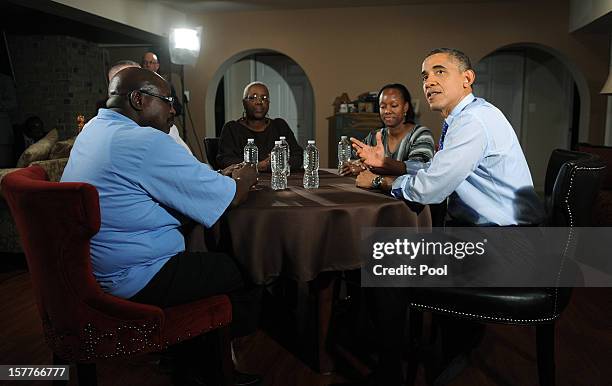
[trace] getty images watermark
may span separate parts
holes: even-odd
[[[412,228],[364,228],[362,232],[362,243],[360,247],[362,287],[559,287],[598,286],[612,287],[612,264],[607,256],[612,248],[612,228],[476,227],[468,228],[434,228],[425,232]]]
[[[372,258],[376,260],[380,260],[387,256],[401,256],[413,261],[420,257],[433,256],[442,256],[455,258],[460,260],[474,255],[481,256],[485,254],[485,247],[487,239],[478,242],[466,241],[445,242],[439,241],[427,241],[423,238],[417,241],[406,238],[400,239],[399,238],[392,242],[383,242],[381,241],[372,243]],[[444,276],[448,275],[448,263],[438,267],[433,267],[426,264],[402,264],[396,267],[387,267],[382,264],[375,264],[372,271],[375,276],[395,275],[406,276],[421,276],[425,275],[432,276]]]

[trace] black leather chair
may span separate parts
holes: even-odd
[[[204,141],[206,156],[207,159],[212,168],[216,170],[219,168],[217,164],[216,159],[218,153],[219,139],[218,137],[204,137]]]
[[[539,382],[542,386],[555,384],[554,344],[554,331],[555,323],[569,302],[572,288],[422,288],[416,290],[411,300],[411,320],[419,311],[427,311],[460,319],[484,323],[496,323],[527,326],[536,326],[537,355]],[[605,167],[598,157],[590,154],[564,150],[554,150],[550,158],[545,181],[545,192],[547,217],[545,226],[570,227],[584,227],[590,225],[591,208],[596,197]]]

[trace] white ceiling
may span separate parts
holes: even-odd
[[[517,0],[171,0],[155,0],[158,2],[174,8],[185,13],[203,13],[226,12],[253,11],[291,9],[333,8],[352,7],[383,6],[426,4],[441,4],[478,3],[494,3],[514,1]]]

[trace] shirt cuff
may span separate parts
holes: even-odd
[[[412,176],[416,175],[419,170],[426,169],[430,166],[431,162],[427,162],[425,163],[421,161],[415,160],[406,160],[404,162],[406,166],[406,172],[407,174]]]
[[[407,174],[399,177],[393,182],[391,190],[391,194],[393,197],[403,199],[404,197],[403,193],[403,189],[406,183],[408,178],[411,178],[411,176]]]

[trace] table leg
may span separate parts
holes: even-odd
[[[280,285],[287,285],[291,288],[288,292],[284,291],[271,296],[268,307],[272,307],[267,315],[277,315],[267,319],[265,323],[275,338],[290,351],[295,350],[295,354],[299,356],[315,370],[322,374],[328,374],[334,371],[334,362],[327,348],[334,301],[335,285],[338,273],[322,273],[315,279],[309,282],[291,281]]]
[[[319,275],[315,281],[314,286],[317,302],[317,366],[321,374],[331,374],[334,370],[334,362],[327,348],[328,337],[333,308],[333,302],[334,286],[336,279],[336,273],[324,273]]]

